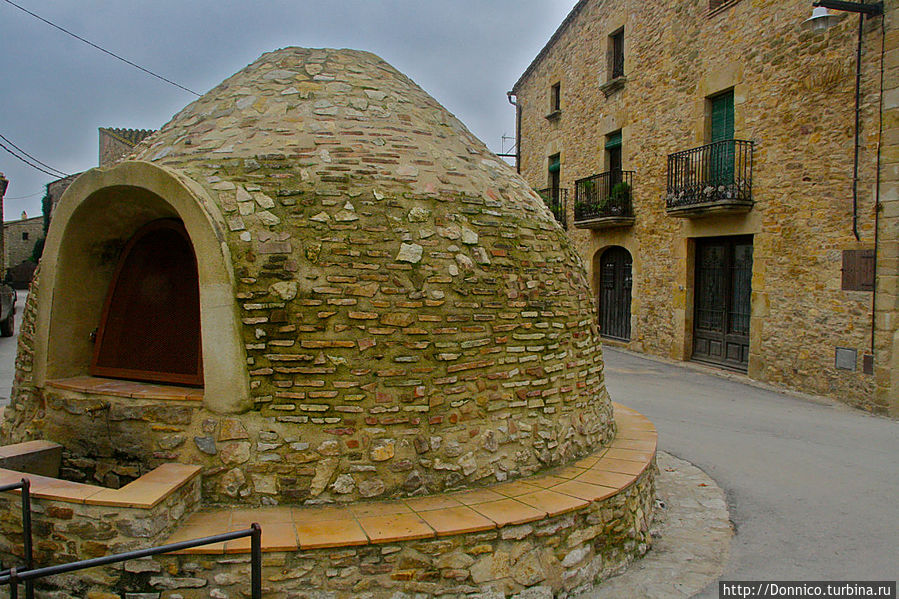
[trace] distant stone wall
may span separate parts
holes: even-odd
[[[11,221],[3,223],[5,243],[4,268],[8,269],[17,266],[26,261],[31,259],[36,241],[43,237],[43,217],[35,217],[16,221]]]
[[[879,255],[878,344],[874,358],[876,376],[863,373],[863,355],[870,353],[872,292],[841,290],[842,250],[873,249],[878,130],[880,19],[868,20],[864,39],[858,217],[860,241],[852,233],[852,187],[855,63],[857,15],[821,35],[802,31],[799,24],[810,15],[810,5],[802,0],[764,3],[741,1],[710,14],[708,2],[677,0],[650,3],[630,0],[587,0],[516,88],[521,109],[521,173],[534,188],[547,187],[548,157],[560,153],[562,187],[571,189],[568,222],[572,224],[575,180],[606,171],[604,148],[606,136],[621,129],[623,140],[623,169],[636,171],[633,188],[636,223],[631,227],[593,231],[569,227],[568,233],[598,283],[594,260],[607,246],[623,246],[633,255],[632,349],[681,360],[690,359],[693,315],[693,249],[696,238],[751,234],[754,239],[749,377],[832,398],[875,412],[899,414],[898,389],[889,383],[896,324],[896,234],[891,167],[884,166],[890,183],[883,189]],[[756,203],[748,214],[689,220],[666,215],[667,154],[707,144],[707,98],[730,88],[735,96],[735,138],[755,141],[752,196]],[[626,80],[620,90],[602,89],[609,79],[609,35],[624,27]],[[854,372],[835,367],[836,348],[855,351]],[[561,114],[548,119],[551,85],[561,83]],[[890,118],[884,120],[884,156],[896,159]],[[895,5],[887,2],[887,50],[894,45]],[[887,80],[895,82],[895,69],[888,64]],[[888,95],[886,106],[895,108],[894,96]]]

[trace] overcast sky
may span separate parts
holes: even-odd
[[[142,66],[202,94],[270,50],[288,46],[355,48],[374,52],[415,81],[452,112],[495,152],[502,151],[501,135],[514,135],[514,109],[504,96],[553,33],[577,0],[153,0],[12,0],[36,14]],[[196,97],[184,91],[153,78],[65,34],[0,0],[0,133],[29,154],[69,174],[98,166],[98,127],[158,128]],[[11,181],[4,204],[5,220],[17,220],[23,210],[37,217],[44,185],[54,179],[25,165],[0,149],[0,170]]]

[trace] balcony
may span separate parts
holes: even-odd
[[[674,217],[694,218],[723,213],[748,212],[753,207],[752,192],[752,161],[753,141],[724,140],[696,148],[668,155],[668,171],[666,205],[667,213]]]
[[[634,223],[634,216],[632,200],[632,187],[633,171],[620,171],[616,170],[581,179],[576,182],[576,191],[574,227],[584,229],[599,229],[612,227],[629,226]]]
[[[546,188],[538,191],[544,202],[550,210],[555,218],[561,225],[565,229],[567,229],[567,214],[568,192],[568,188]]]

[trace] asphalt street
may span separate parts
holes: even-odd
[[[899,421],[872,416],[837,403],[785,394],[719,376],[710,369],[690,364],[661,362],[607,347],[604,351],[607,385],[613,399],[646,414],[658,427],[659,448],[700,467],[724,489],[736,533],[722,580],[896,580],[899,570]],[[698,597],[718,598],[716,583],[706,588]]]
[[[27,291],[16,291],[17,295],[15,321],[15,332],[14,336],[7,338],[0,337],[0,406],[8,405],[9,401],[14,375],[14,368],[18,335],[21,324],[22,316],[27,295]]]

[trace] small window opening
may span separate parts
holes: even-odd
[[[609,36],[609,45],[610,67],[611,79],[615,79],[624,76],[624,30],[623,28]]]
[[[29,234],[26,230],[26,232],[22,232],[22,240],[28,240],[29,238]]]
[[[561,110],[561,90],[560,83],[556,83],[551,87],[550,94],[550,112],[553,113],[557,112]]]

